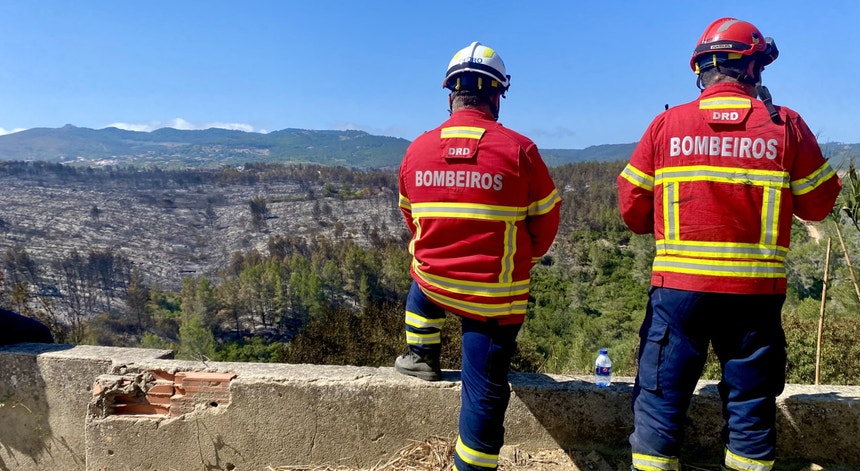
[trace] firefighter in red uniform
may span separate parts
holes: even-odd
[[[820,151],[816,138],[796,111],[772,105],[768,91],[761,84],[761,71],[779,55],[775,44],[750,23],[725,17],[710,24],[697,44],[690,63],[703,90],[697,100],[672,108],[655,117],[617,181],[622,217],[630,229],[639,234],[653,233],[657,244],[646,316],[640,332],[639,366],[633,393],[634,429],[631,438],[633,469],[652,471],[678,470],[683,426],[690,400],[706,361],[710,342],[721,364],[722,377],[718,387],[724,410],[724,470],[771,471],[774,462],[776,398],[784,389],[786,360],[785,337],[780,320],[786,289],[785,258],[788,250],[793,214],[805,220],[822,220],[830,213],[842,184]]]
[[[396,359],[395,367],[398,372],[430,381],[442,379],[440,364],[440,329],[447,310],[462,318],[462,400],[454,462],[458,471],[496,469],[504,437],[503,422],[510,395],[508,376],[511,357],[516,349],[516,337],[526,314],[531,268],[547,252],[557,232],[561,199],[533,141],[497,123],[500,100],[508,89],[510,78],[500,57],[490,48],[476,42],[459,51],[450,62],[442,87],[449,89],[450,118],[437,128],[418,137],[407,150],[399,172],[400,208],[413,235],[410,245],[412,286],[407,298],[405,320],[408,351]]]

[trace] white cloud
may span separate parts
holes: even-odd
[[[10,134],[26,130],[26,128],[15,128],[11,130],[7,130],[3,128],[0,128],[0,136],[8,134]]]
[[[165,123],[160,121],[151,121],[147,123],[133,123],[117,122],[109,124],[105,127],[115,127],[121,129],[133,131],[150,132],[162,128],[167,127],[179,130],[200,130],[214,128],[243,131],[248,132],[258,132],[265,133],[268,131],[262,130],[255,130],[252,125],[243,123],[229,123],[215,122],[199,124],[192,123],[182,118],[175,118]]]
[[[372,135],[389,136],[401,137],[407,134],[407,130],[402,126],[391,126],[384,128],[369,126],[351,122],[339,122],[331,125],[330,128],[334,130],[347,131],[352,130],[365,132]]]
[[[148,124],[139,124],[129,123],[117,122],[109,124],[104,127],[114,127],[120,129],[132,131],[148,132],[156,129],[152,123]]]

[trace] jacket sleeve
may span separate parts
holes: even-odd
[[[655,153],[653,131],[654,125],[653,122],[636,147],[628,164],[617,178],[616,182],[621,216],[625,223],[635,234],[647,234],[654,232],[654,157]]]
[[[790,173],[790,184],[793,200],[793,212],[801,219],[811,221],[821,221],[830,213],[841,190],[842,184],[838,176],[823,155],[815,137],[801,117],[796,115],[789,122],[791,126],[789,130],[789,143],[795,150],[793,163]]]
[[[549,249],[556,236],[559,225],[562,200],[549,173],[548,169],[542,159],[536,146],[533,144],[525,150],[525,159],[529,162],[530,170],[529,198],[530,202],[527,212],[526,224],[531,238],[532,254],[532,264],[537,263],[540,259]]]
[[[405,165],[406,165],[406,159],[403,160],[399,172],[399,203],[398,201],[399,208],[403,215],[407,226],[412,234],[415,234],[417,228],[416,227],[412,215],[411,203],[408,194]]]

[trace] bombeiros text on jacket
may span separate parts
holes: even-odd
[[[503,187],[503,176],[500,174],[494,174],[471,171],[460,170],[456,171],[448,170],[431,170],[423,171],[419,170],[415,172],[415,183],[417,187],[438,187],[461,188],[471,188],[489,190],[501,191]]]

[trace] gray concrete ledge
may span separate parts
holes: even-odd
[[[103,347],[21,344],[0,349],[0,470],[167,470],[171,469],[256,470],[287,465],[334,463],[366,468],[387,459],[407,445],[434,436],[456,438],[460,385],[458,371],[446,371],[441,382],[430,383],[397,374],[392,368],[240,363],[207,363],[172,360],[170,351]],[[618,378],[610,388],[598,388],[584,377],[531,374],[511,374],[513,395],[506,419],[506,443],[527,450],[557,448],[627,455],[627,439],[633,419],[630,410],[631,378]],[[779,400],[779,459],[837,465],[845,469],[860,469],[860,387],[789,385]],[[690,410],[684,455],[715,462],[721,454],[721,411],[715,382],[701,382]],[[143,402],[155,412],[142,415],[128,413],[128,404]]]

